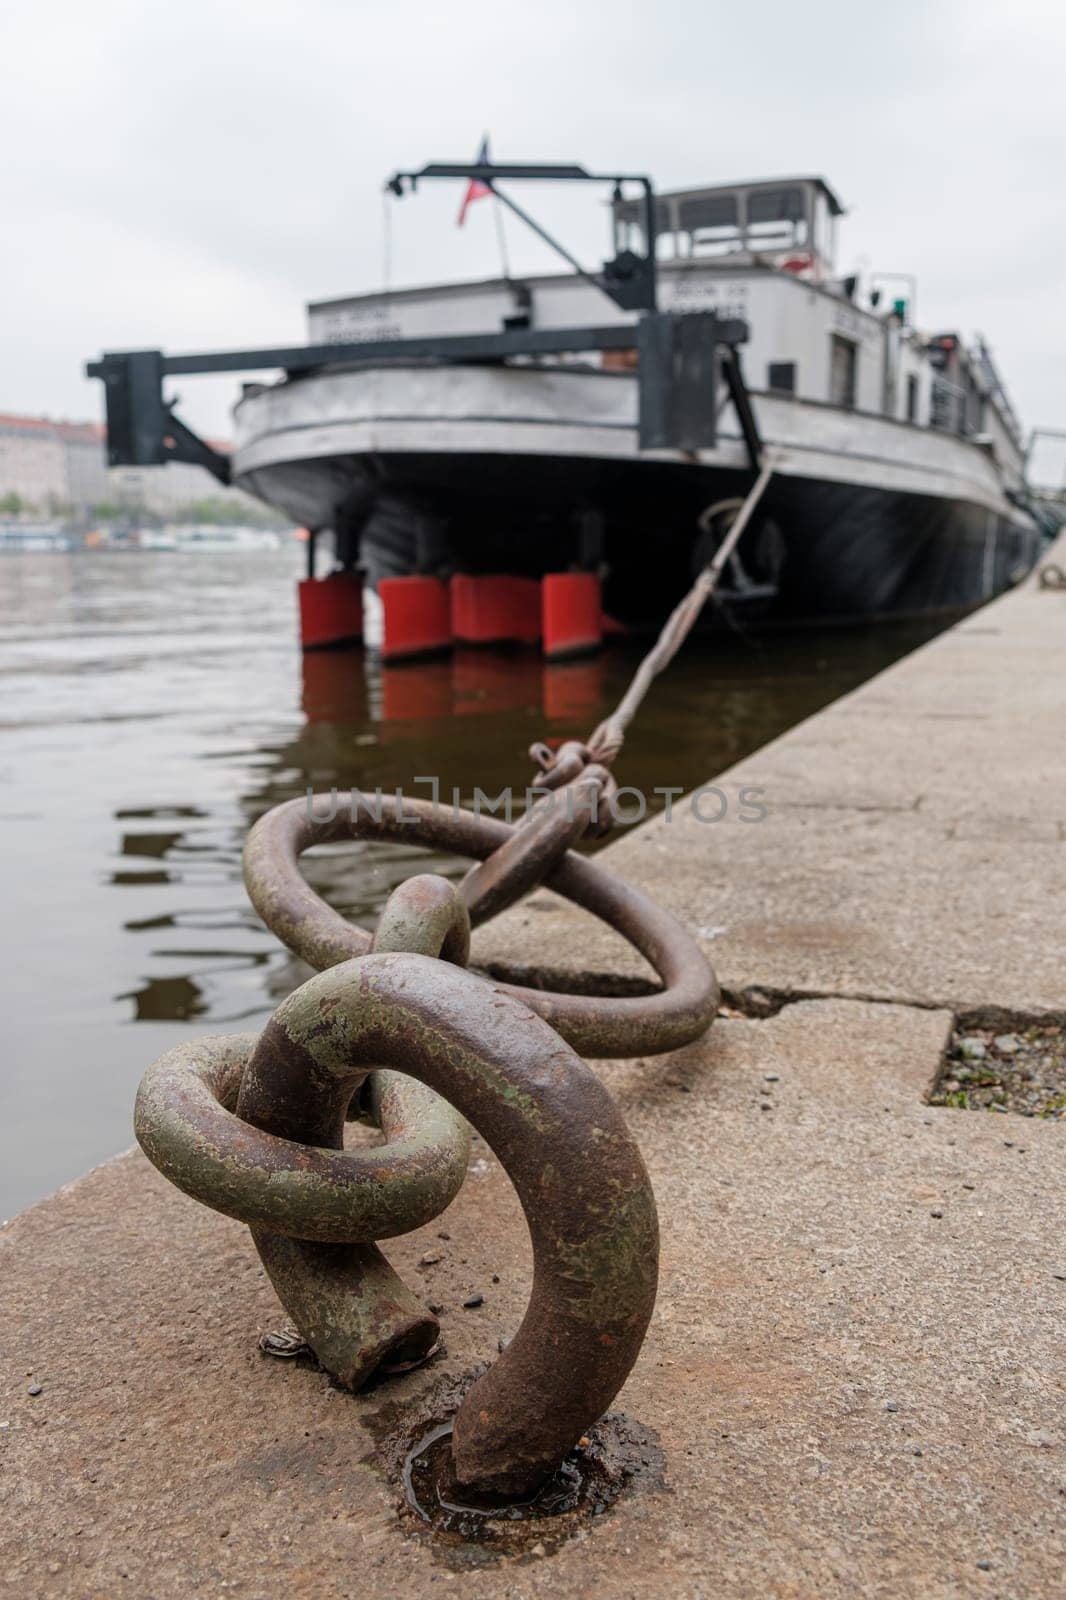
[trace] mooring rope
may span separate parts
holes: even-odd
[[[737,506],[736,514],[726,534],[711,560],[701,571],[688,592],[675,608],[663,627],[656,643],[643,659],[623,697],[613,712],[598,725],[587,742],[591,760],[609,767],[621,750],[628,727],[654,680],[672,660],[694,625],[708,598],[714,593],[724,568],[744,532],[773,472],[773,464],[766,460],[746,498],[722,501],[707,508],[699,519],[700,526],[708,530],[715,516]]]

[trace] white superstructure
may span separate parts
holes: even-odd
[[[647,201],[613,200],[614,251],[599,282],[579,271],[382,291],[313,302],[308,308],[309,345],[338,353],[271,385],[249,385],[236,410],[235,480],[317,533],[331,529],[342,569],[364,572],[371,587],[388,577],[444,571],[535,574],[585,567],[604,571],[608,611],[639,622],[662,618],[690,577],[705,509],[748,491],[757,465],[770,465],[773,476],[740,551],[748,596],[769,597],[779,617],[886,615],[975,604],[1016,579],[1035,560],[1041,529],[1027,498],[1022,434],[988,351],[953,332],[923,333],[916,324],[914,279],[842,276],[836,268],[835,233],[842,206],[824,179],[810,177],[682,190],[657,196],[655,274],[641,234]],[[650,339],[704,326],[742,331],[742,378],[721,347],[694,378],[679,344],[664,368]],[[681,393],[699,426],[675,431],[645,427],[647,393]],[[717,315],[700,324],[682,318],[705,310]]]
[[[914,326],[912,305],[873,275],[867,284],[835,274],[835,223],[843,208],[823,179],[806,178],[678,191],[658,196],[659,307],[666,311],[712,310],[745,320],[750,330],[743,361],[748,385],[755,393],[786,397],[977,438],[991,451],[1008,481],[1021,482],[1023,445],[1018,425],[985,347],[970,349],[953,333],[923,337]],[[433,335],[495,333],[510,319],[541,330],[637,321],[575,274],[553,274],[368,293],[315,302],[308,306],[309,343],[375,342]],[[624,248],[639,229],[639,206],[623,200],[614,206],[617,241]],[[608,367],[621,365],[614,352],[588,359]]]

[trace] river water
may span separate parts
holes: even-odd
[[[460,652],[447,661],[383,668],[357,650],[301,656],[297,645],[294,586],[302,556],[288,550],[275,555],[146,553],[17,554],[0,556],[0,818],[4,887],[0,947],[5,1052],[0,1077],[0,1219],[131,1143],[131,1106],[139,1074],[158,1054],[193,1033],[255,1029],[302,973],[252,912],[241,883],[240,850],[249,825],[266,809],[307,789],[388,789],[434,774],[444,794],[525,784],[532,740],[586,735],[621,694],[641,647],[616,644],[591,661],[546,667],[534,652]],[[755,639],[739,634],[689,643],[644,704],[619,765],[620,780],[649,792],[657,785],[696,786],[931,636],[933,626],[893,626]],[[332,903],[364,921],[411,867],[411,847],[358,846],[311,861],[309,875]],[[466,863],[434,860],[434,869],[457,875]]]

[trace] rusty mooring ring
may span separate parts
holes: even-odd
[[[411,1077],[389,1072],[371,1073],[374,1118],[385,1136],[382,1147],[345,1153],[340,1138],[299,1141],[270,1133],[234,1112],[244,1072],[255,1050],[257,1035],[194,1039],[166,1053],[144,1075],[137,1096],[134,1128],[143,1150],[162,1173],[190,1197],[248,1224],[263,1263],[284,1307],[323,1366],[344,1386],[358,1390],[381,1367],[420,1363],[439,1341],[440,1324],[393,1270],[373,1241],[405,1233],[437,1217],[458,1193],[466,1174],[470,1133],[464,1119],[448,1103]]]
[[[254,1227],[321,1243],[355,1243],[397,1236],[428,1223],[448,1206],[465,1181],[470,1133],[462,1117],[438,1096],[398,1074],[376,1074],[375,1117],[385,1137],[382,1146],[349,1152],[323,1141],[297,1142],[237,1113],[241,1081],[259,1036],[247,1034],[192,1039],[167,1051],[143,1075],[136,1100],[135,1131],[145,1153],[172,1183],[203,1204]]]
[[[395,1072],[375,1071],[368,1078],[370,1113],[385,1137],[382,1149],[343,1151],[343,1114],[320,1117],[320,1095],[299,1123],[281,1127],[240,1103],[243,1074],[258,1039],[248,1034],[234,1040],[207,1039],[171,1052],[146,1073],[138,1094],[134,1123],[142,1147],[165,1176],[196,1199],[249,1225],[264,1267],[293,1322],[322,1365],[345,1387],[360,1388],[377,1370],[418,1365],[438,1343],[439,1324],[394,1272],[374,1241],[407,1232],[437,1217],[456,1195],[465,1177],[470,1143],[469,1127],[451,1105],[416,1080]],[[381,950],[408,950],[464,966],[469,950],[469,915],[453,884],[424,874],[397,886],[382,915],[374,945]]]
[[[260,1174],[263,1190],[283,1190],[322,1158],[338,1161],[338,1152],[315,1145],[336,1142],[351,1097],[371,1067],[384,1062],[442,1095],[482,1133],[516,1186],[530,1229],[534,1252],[534,1282],[526,1317],[499,1360],[472,1388],[457,1414],[452,1448],[459,1480],[502,1491],[523,1491],[540,1481],[610,1403],[637,1357],[653,1306],[657,1280],[658,1228],[652,1191],[640,1153],[608,1091],[555,1031],[497,986],[425,955],[375,952],[314,976],[281,1003],[240,1072],[238,1058],[248,1041],[193,1042],[169,1053],[147,1073],[138,1096],[137,1133],[148,1156],[185,1190],[217,1206],[189,1168],[190,1086],[212,1070],[219,1094],[240,1080],[237,1118],[215,1103],[210,1127],[192,1142],[200,1154],[210,1145],[221,1168],[234,1162],[243,1141],[272,1155]],[[349,1284],[327,1278],[302,1305],[303,1318],[316,1317],[320,1342],[331,1337],[331,1321]],[[277,1288],[295,1259],[306,1283],[306,1258],[287,1255],[295,1241],[270,1233],[282,1253],[263,1256]],[[302,1214],[295,1226],[325,1225],[320,1213]],[[243,1215],[231,1193],[222,1209]],[[369,1350],[376,1329],[359,1330]],[[189,1071],[200,1052],[201,1072]]]
[[[302,877],[298,865],[299,854],[316,844],[347,838],[404,841],[484,860],[513,836],[513,827],[500,820],[405,797],[354,795],[347,807],[322,794],[310,800],[295,799],[272,809],[255,824],[244,847],[244,878],[249,897],[267,926],[291,950],[320,971],[370,951],[372,936],[329,907]],[[647,995],[619,997],[578,995],[507,984],[496,985],[539,1014],[582,1055],[603,1058],[663,1053],[700,1038],[714,1018],[719,994],[714,972],[693,938],[678,920],[636,889],[584,858],[570,851],[545,881],[545,885],[608,923],[642,954],[661,979],[663,990]]]

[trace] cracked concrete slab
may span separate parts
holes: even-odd
[[[687,801],[609,846],[600,859],[675,912],[696,931],[726,990],[881,998],[960,1011],[1060,1015],[1064,1012],[1062,912],[1066,883],[1066,596],[1030,580],[712,781],[730,802],[722,822],[700,822]],[[609,930],[542,891],[475,935],[474,958],[498,971],[541,971],[550,984],[590,973],[649,978],[648,968]],[[768,813],[762,822],[741,821],[740,790],[759,789]],[[624,783],[624,750],[617,771]]]
[[[355,1398],[334,1390],[320,1372],[258,1356],[254,1339],[280,1315],[245,1230],[181,1197],[135,1153],[119,1158],[12,1222],[0,1237],[4,1289],[0,1583],[18,1597],[245,1595],[355,1597],[457,1591],[476,1597],[797,1597],[1047,1596],[1057,1591],[1065,1559],[1061,1336],[1066,1299],[1066,1182],[1056,1125],[932,1108],[924,1103],[951,1025],[947,1013],[833,1001],[795,1004],[766,1021],[720,1020],[706,1039],[666,1059],[600,1066],[647,1156],[664,1234],[661,1292],[649,1339],[618,1404],[662,1437],[666,1487],[629,1494],[582,1538],[545,1557],[497,1562],[460,1573],[401,1524],[374,1455],[375,1437],[436,1380],[431,1368]],[[387,1247],[398,1268],[444,1309],[448,1373],[494,1358],[498,1338],[514,1330],[528,1295],[530,1258],[522,1215],[500,1165],[479,1142],[467,1187],[438,1222]],[[482,1307],[460,1308],[471,1288],[484,1292]],[[419,1269],[428,1247],[443,1260]]]

